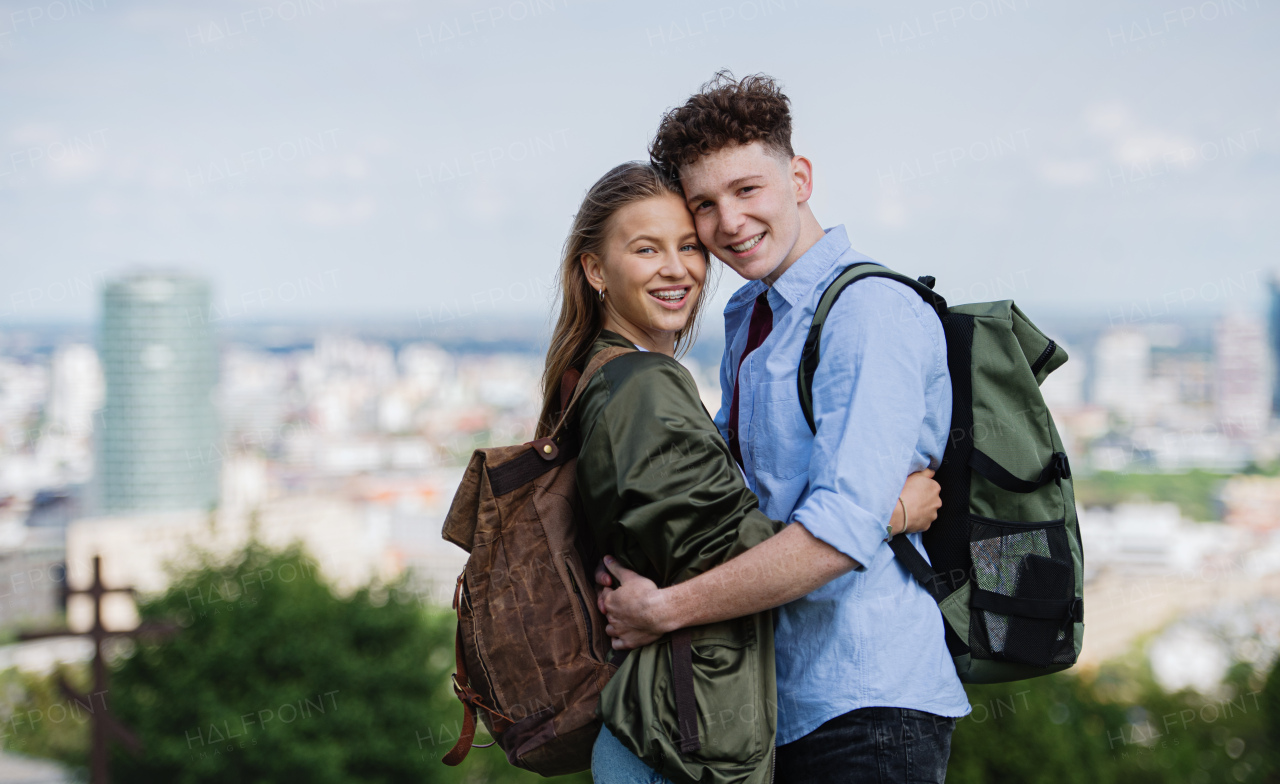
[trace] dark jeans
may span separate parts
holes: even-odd
[[[955,720],[916,710],[877,707],[855,710],[830,720],[809,734],[795,741],[778,747],[776,753],[776,783],[781,784],[837,784],[843,782],[856,782],[860,784],[915,783],[942,784],[945,778]]]

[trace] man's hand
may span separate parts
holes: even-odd
[[[597,601],[599,609],[607,618],[606,632],[611,638],[612,647],[616,650],[627,650],[640,647],[655,641],[671,629],[662,628],[658,617],[661,604],[661,590],[650,580],[624,567],[610,556],[606,556],[603,562],[596,572],[596,581],[602,586]]]
[[[909,533],[927,531],[936,517],[941,505],[940,486],[933,478],[935,472],[931,469],[926,469],[909,475],[900,495],[907,512],[907,527],[900,533]],[[894,531],[899,531],[902,524],[900,519],[902,510],[896,506],[891,522]]]

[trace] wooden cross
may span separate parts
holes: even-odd
[[[64,628],[44,631],[21,633],[19,639],[30,640],[66,636],[90,636],[94,643],[94,656],[92,662],[93,677],[90,696],[76,691],[59,673],[59,687],[68,698],[86,707],[91,715],[92,743],[90,761],[90,784],[109,784],[108,741],[113,739],[119,742],[134,756],[142,752],[143,744],[136,734],[110,715],[106,700],[107,670],[103,652],[103,644],[108,638],[117,637],[167,636],[176,632],[179,626],[169,623],[144,622],[132,631],[124,632],[109,631],[102,624],[102,598],[109,593],[126,593],[136,596],[136,590],[131,587],[108,589],[101,580],[101,559],[96,555],[93,559],[93,582],[87,589],[75,590],[64,584],[64,596],[81,595],[92,596],[94,603],[94,621],[89,631],[77,633]],[[92,696],[101,693],[101,711],[94,710]]]

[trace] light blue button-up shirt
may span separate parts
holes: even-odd
[[[855,560],[860,567],[778,610],[776,633],[777,682],[779,695],[778,745],[799,739],[834,717],[863,707],[899,707],[959,718],[970,710],[944,641],[943,621],[936,603],[894,559],[885,539],[887,526],[908,473],[940,464],[951,420],[951,391],[944,336],[938,318],[917,294],[902,284],[880,278],[862,280],[844,291],[830,313],[823,329],[821,361],[812,386],[817,436],[809,430],[799,403],[796,372],[814,311],[825,288],[851,263],[873,260],[851,249],[843,226],[828,231],[773,284],[767,296],[774,315],[772,333],[741,365],[739,399],[740,444],[747,480],[769,517],[803,525],[813,535]],[[726,439],[730,403],[754,301],[767,284],[751,280],[733,295],[725,309],[726,349],[721,368],[722,402],[715,421]]]

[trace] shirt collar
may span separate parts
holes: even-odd
[[[731,312],[753,303],[760,293],[769,287],[761,280],[748,281],[730,296],[724,311],[726,315]]]
[[[812,291],[831,269],[851,248],[844,225],[839,225],[824,231],[824,236],[791,265],[774,284],[773,289],[785,301],[793,307],[808,298]]]
[[[844,225],[838,225],[824,231],[824,236],[804,253],[774,284],[775,295],[770,298],[776,306],[775,297],[779,297],[793,307],[808,296],[813,289],[840,258],[851,249]],[[754,280],[746,283],[731,296],[725,308],[726,314],[752,303],[764,291],[770,287],[761,280]]]

